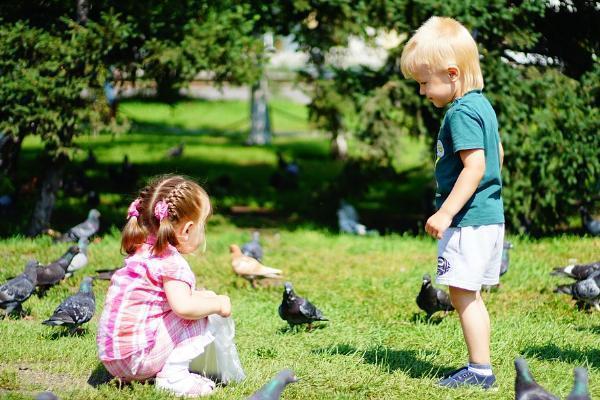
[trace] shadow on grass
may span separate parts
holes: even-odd
[[[399,350],[393,349],[383,346],[377,346],[362,350],[347,344],[339,344],[328,348],[315,349],[311,353],[322,355],[347,355],[351,356],[356,355],[360,356],[365,363],[376,365],[389,373],[400,370],[412,378],[439,378],[452,371],[452,368],[438,366],[420,358],[417,350]],[[426,351],[426,355],[432,355],[436,352]]]
[[[318,330],[324,329],[328,326],[326,322],[316,322],[312,324],[310,331],[307,325],[305,324],[292,326],[288,324],[278,329],[277,332],[279,334],[290,334],[309,333]]]
[[[113,380],[113,376],[107,371],[103,364],[98,363],[96,367],[92,372],[88,378],[87,383],[91,386],[95,388],[99,387],[101,385],[109,383]]]
[[[582,350],[565,347],[560,347],[554,344],[545,344],[547,345],[528,347],[521,352],[526,356],[535,357],[542,360],[558,360],[571,363],[581,364],[586,363],[595,368],[600,368],[600,349],[594,348],[590,348]]]
[[[436,315],[429,317],[428,319],[426,314],[424,313],[414,313],[412,317],[408,320],[411,322],[415,324],[420,324],[439,325],[446,318],[440,315]]]
[[[56,340],[60,339],[64,337],[82,337],[88,334],[89,330],[86,328],[81,328],[71,329],[64,327],[56,327],[53,331],[45,335],[45,337],[51,340]]]

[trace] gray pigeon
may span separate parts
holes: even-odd
[[[574,373],[574,386],[572,390],[566,400],[591,400],[588,388],[588,373],[586,369],[582,368],[575,368]]]
[[[87,219],[83,222],[73,227],[59,238],[58,241],[65,242],[73,241],[77,241],[82,238],[88,238],[95,234],[99,230],[100,224],[99,219],[100,215],[99,211],[95,209],[91,209],[88,214]]]
[[[113,275],[118,269],[118,268],[114,269],[104,269],[98,270],[96,271],[97,275],[93,277],[95,278],[93,279],[102,280],[111,280]]]
[[[246,400],[275,400],[280,399],[281,394],[285,388],[289,383],[297,382],[297,379],[293,371],[289,369],[286,369],[281,371],[273,378],[260,389]]]
[[[55,394],[51,392],[46,391],[38,394],[35,398],[35,400],[59,400],[59,399]]]
[[[419,307],[427,313],[427,319],[431,318],[433,314],[439,311],[443,311],[446,313],[455,309],[454,308],[451,303],[449,296],[444,290],[434,287],[432,284],[430,275],[426,273],[423,275],[422,286],[420,291],[416,298],[416,302]]]
[[[80,251],[74,256],[71,262],[68,266],[66,271],[65,278],[68,278],[73,275],[74,272],[81,269],[87,265],[88,263],[87,251],[89,243],[89,238],[81,238],[78,242],[78,246]]]
[[[37,279],[37,275],[36,268],[39,264],[37,260],[31,260],[26,265],[25,270],[23,273],[0,286],[0,308],[4,309],[7,316],[15,310],[21,311],[22,307],[21,304],[30,297],[35,290]]]
[[[504,241],[503,246],[502,258],[501,261],[500,276],[504,275],[508,270],[509,266],[509,250],[513,248],[514,247],[511,242],[507,241]]]
[[[71,263],[75,255],[79,253],[79,247],[74,245],[69,248],[59,259],[45,266],[41,265],[37,267],[37,283],[40,293],[42,293],[49,288],[64,279],[67,268]]]
[[[580,206],[580,212],[581,216],[583,225],[588,232],[593,235],[600,235],[600,219],[593,219],[586,207]]]
[[[561,285],[557,286],[554,292],[568,294],[572,296],[572,298],[576,300],[579,308],[583,306],[587,307],[591,306],[595,307],[600,312],[600,271],[596,271],[588,278],[571,284]]]
[[[578,280],[585,280],[595,272],[600,271],[600,261],[589,263],[590,264],[569,265],[565,267],[557,267],[552,270],[551,275],[560,276],[564,276],[572,278]]]
[[[87,322],[93,317],[95,310],[95,298],[92,289],[92,283],[93,281],[91,277],[85,277],[81,283],[79,292],[69,297],[58,306],[51,317],[42,323],[46,325],[55,326],[65,326],[74,329],[82,324]]]
[[[244,244],[241,249],[243,254],[247,256],[252,257],[258,261],[262,262],[263,250],[260,244],[259,239],[260,235],[258,231],[254,231],[252,235],[252,240]]]
[[[167,152],[167,156],[170,158],[178,158],[182,156],[184,148],[184,144],[182,143],[180,143],[180,144],[174,147],[170,148]]]
[[[281,318],[286,321],[292,326],[303,324],[308,324],[308,330],[311,330],[313,321],[329,321],[322,313],[322,312],[306,299],[296,295],[290,282],[286,282],[284,285],[283,299],[281,304],[278,309],[278,312]]]
[[[514,363],[516,371],[515,386],[515,400],[559,400],[557,397],[548,392],[536,382],[531,375],[526,362],[523,358],[517,358]]]

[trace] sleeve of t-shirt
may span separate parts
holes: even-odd
[[[475,149],[484,149],[484,133],[480,118],[474,113],[465,109],[460,109],[453,113],[449,121],[453,147],[455,153],[462,150]]]
[[[162,267],[162,272],[163,278],[168,278],[170,279],[182,281],[190,285],[193,290],[195,287],[195,277],[189,265],[185,259],[179,254],[173,254],[163,260]]]

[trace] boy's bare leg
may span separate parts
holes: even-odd
[[[450,286],[449,288],[451,301],[459,315],[462,328],[469,355],[469,362],[475,364],[490,365],[490,322],[488,313],[479,292],[467,290]]]

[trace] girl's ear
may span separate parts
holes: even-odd
[[[448,75],[451,81],[454,82],[458,80],[460,76],[460,69],[455,65],[450,65],[447,69]]]
[[[191,221],[187,221],[182,227],[179,233],[181,237],[182,237],[186,240],[188,239],[190,231],[195,222]]]

